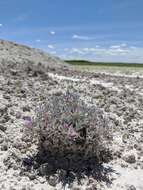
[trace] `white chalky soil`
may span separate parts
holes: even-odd
[[[76,180],[72,187],[65,185],[65,190],[77,188],[85,190],[94,185],[96,185],[97,189],[114,190],[125,190],[132,189],[143,190],[143,118],[142,120],[143,112],[143,80],[141,75],[139,79],[135,76],[113,75],[97,73],[98,77],[94,78],[94,74],[84,75],[84,73],[75,74],[72,70],[69,71],[69,75],[62,73],[62,62],[54,58],[50,59],[49,55],[43,54],[37,50],[29,49],[24,46],[16,46],[9,42],[0,42],[0,54],[2,55],[0,61],[0,174],[0,189],[5,190],[54,190],[61,190],[62,186],[61,182],[54,186],[49,185],[45,177],[41,177],[36,174],[33,178],[29,177],[29,174],[21,175],[21,167],[16,159],[20,160],[28,155],[35,155],[38,148],[34,145],[27,149],[28,143],[23,137],[24,117],[36,115],[34,111],[40,97],[43,97],[56,91],[65,91],[71,84],[80,94],[82,99],[89,103],[93,103],[104,111],[105,114],[109,117],[110,125],[113,126],[113,142],[111,149],[114,154],[113,160],[106,164],[104,164],[106,168],[111,168],[113,172],[108,175],[112,183],[107,185],[104,181],[98,182],[88,184],[88,179],[86,175],[84,182],[82,180],[82,185],[78,185]],[[37,59],[46,65],[49,64],[52,68],[53,64],[57,71],[52,72],[52,70],[43,70],[44,74],[39,75],[35,76],[20,68],[26,64],[22,62],[28,59],[37,63]],[[19,66],[13,68],[8,66],[4,73],[2,70],[2,60],[4,59],[6,64],[8,61],[19,62]],[[49,77],[44,81],[41,76],[45,77],[44,73]],[[5,53],[7,48],[9,49],[9,54]],[[15,70],[11,72],[11,68]],[[59,72],[59,66],[61,75]]]

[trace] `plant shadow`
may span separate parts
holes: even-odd
[[[81,185],[81,180],[86,179],[92,178],[98,182],[103,182],[107,184],[108,186],[112,184],[111,175],[112,173],[116,173],[117,172],[110,167],[105,167],[103,163],[104,162],[99,162],[96,157],[84,158],[78,153],[68,153],[64,155],[54,154],[48,153],[43,151],[39,151],[36,156],[32,157],[25,158],[23,161],[23,165],[27,171],[31,172],[32,170],[38,172],[36,173],[40,176],[45,176],[48,181],[51,176],[56,176],[58,180],[58,184],[61,181],[63,188],[67,185],[71,185],[75,180],[78,182],[78,185]]]

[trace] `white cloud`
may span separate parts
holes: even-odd
[[[82,36],[74,34],[72,37],[72,39],[85,40],[92,40],[93,38],[86,36]]]
[[[83,51],[88,52],[90,48],[83,48]]]
[[[121,46],[123,47],[127,47],[127,44],[126,43],[122,43]]]
[[[66,49],[64,56],[64,57],[68,59],[86,59],[100,61],[109,61],[120,62],[118,61],[125,62],[136,62],[143,63],[143,47],[136,47],[124,45],[121,45],[111,48],[112,46],[104,48],[97,46],[89,48],[88,47],[76,48],[70,48]]]
[[[49,44],[48,47],[50,49],[54,49],[55,47],[53,45]]]
[[[70,48],[64,48],[64,50],[66,53],[69,49]]]
[[[54,51],[49,52],[54,55],[57,54],[57,53],[58,52]]]
[[[130,50],[118,48],[113,51],[113,52],[120,53],[128,53],[129,51]]]
[[[131,49],[137,49],[137,47],[135,46],[130,46]]]
[[[55,35],[57,33],[54,31],[50,31],[51,36],[52,35]]]
[[[38,39],[34,41],[38,42],[42,42],[41,41],[40,39]]]
[[[121,47],[120,45],[113,45],[109,47],[112,49],[117,49]]]
[[[75,53],[80,54],[84,54],[84,50],[83,52],[82,49],[76,48],[71,48],[69,52],[71,54]]]
[[[120,47],[112,48],[112,50],[109,46],[109,48],[100,48],[94,47],[96,48],[72,48],[68,50],[66,50],[70,53],[75,53],[84,54],[88,54],[103,55],[119,55],[123,54],[121,55],[125,54],[124,55],[129,53],[130,52],[129,49],[124,49]]]
[[[87,52],[94,52],[98,50],[97,48],[82,48],[82,51]]]
[[[126,43],[122,43],[118,45],[113,45],[109,47],[112,49],[125,48],[127,48],[128,47]]]

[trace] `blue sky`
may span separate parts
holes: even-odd
[[[0,38],[14,41],[42,49],[50,53],[65,59],[86,59],[100,61],[111,61],[134,62],[138,62],[143,63],[143,10],[142,12],[143,4],[143,0],[40,0],[0,0]]]

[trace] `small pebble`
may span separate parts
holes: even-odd
[[[7,127],[3,125],[0,125],[0,130],[4,132],[6,131]]]
[[[32,180],[36,179],[36,175],[31,173],[27,173],[27,177],[28,176],[30,180]]]
[[[3,151],[7,151],[8,150],[8,146],[7,143],[4,142],[1,146],[1,150]]]
[[[131,164],[136,162],[136,159],[134,154],[128,154],[124,156],[123,158],[124,162],[125,160],[126,162]]]
[[[23,108],[23,112],[30,112],[30,107],[28,106],[24,106]]]
[[[56,186],[58,183],[58,176],[56,175],[52,175],[54,176],[50,176],[48,180],[48,183],[52,186]]]
[[[19,112],[16,113],[16,118],[19,119],[21,118],[21,113]]]
[[[126,190],[136,190],[135,186],[133,185],[132,185]]]

